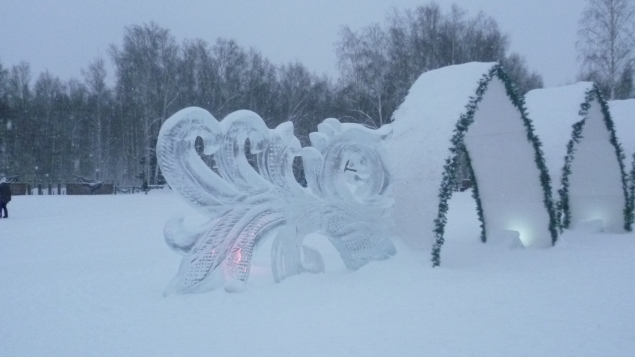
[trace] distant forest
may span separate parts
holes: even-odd
[[[0,174],[20,175],[22,181],[36,179],[67,182],[75,175],[94,177],[97,171],[100,179],[122,185],[139,185],[144,178],[151,184],[162,183],[162,177],[156,161],[155,148],[158,132],[163,122],[178,110],[190,106],[203,107],[220,120],[230,112],[240,109],[249,109],[259,114],[271,129],[284,121],[292,121],[297,135],[306,146],[309,133],[316,130],[317,124],[329,117],[376,127],[390,122],[392,113],[403,100],[414,81],[424,72],[446,66],[474,61],[501,62],[522,93],[542,86],[541,76],[529,71],[523,57],[509,51],[509,39],[499,28],[495,19],[482,13],[472,16],[456,5],[445,12],[436,3],[406,10],[392,10],[384,23],[370,25],[358,31],[345,27],[341,29],[336,47],[339,69],[339,78],[315,74],[301,63],[273,64],[258,49],[241,47],[234,40],[218,38],[212,45],[200,39],[188,39],[179,44],[169,30],[153,23],[128,27],[120,44],[110,45],[107,58],[97,58],[82,70],[82,79],[61,80],[47,70],[34,78],[27,61],[5,68],[0,61]],[[114,87],[107,84],[106,61],[112,61],[114,70]]]

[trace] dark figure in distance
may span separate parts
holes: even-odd
[[[5,178],[3,177],[4,178],[0,178],[0,217],[4,218],[8,218],[7,204],[11,201],[11,192],[9,183],[7,183]],[[5,214],[2,216],[3,212]]]
[[[147,180],[143,180],[142,189],[145,193],[147,196],[148,190],[148,184]]]

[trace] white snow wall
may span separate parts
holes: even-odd
[[[468,63],[423,73],[411,88],[405,100],[393,115],[394,136],[387,144],[390,160],[393,164],[396,234],[412,246],[422,248],[433,244],[433,263],[438,266],[438,254],[444,239],[445,214],[456,167],[456,149],[464,145],[471,161],[478,206],[482,208],[482,219],[484,223],[484,237],[502,230],[517,231],[526,246],[551,246],[557,237],[555,218],[552,206],[549,178],[538,142],[531,128],[531,123],[524,113],[521,99],[516,95],[508,78],[497,63]]]
[[[614,124],[616,136],[624,151],[625,156],[624,165],[627,172],[631,171],[634,163],[635,145],[635,99],[629,99],[625,100],[614,100],[608,102],[609,110]]]
[[[602,220],[604,231],[611,232],[622,232],[630,228],[630,224],[625,176],[620,151],[613,130],[613,124],[609,111],[596,86],[588,81],[557,88],[539,89],[533,90],[526,95],[526,103],[528,114],[534,122],[536,132],[543,144],[543,149],[554,187],[558,189],[558,212],[560,216],[562,228],[574,228],[581,221]]]
[[[465,145],[471,160],[482,206],[486,233],[493,233],[498,230],[508,230],[517,231],[524,245],[546,247],[552,245],[552,238],[549,230],[550,218],[543,201],[544,194],[540,179],[540,172],[535,162],[535,151],[531,143],[527,138],[527,131],[524,125],[519,111],[508,98],[502,81],[495,76],[490,82],[474,116],[474,123],[468,128],[465,138]]]

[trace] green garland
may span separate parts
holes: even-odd
[[[600,105],[604,120],[605,125],[610,134],[610,142],[614,147],[620,168],[623,191],[626,202],[624,210],[624,229],[631,232],[633,220],[633,199],[632,201],[633,183],[630,188],[631,193],[629,196],[629,189],[626,170],[623,162],[625,158],[623,150],[616,137],[613,121],[606,101],[604,100],[598,87],[594,84],[592,88],[588,89],[585,94],[585,101],[581,105],[579,115],[582,119],[573,125],[573,130],[572,137],[567,146],[567,152],[561,180],[561,187],[558,191],[560,196],[560,200],[557,207],[561,217],[560,230],[569,228],[571,224],[571,216],[569,200],[569,176],[571,173],[571,164],[574,158],[575,146],[579,143],[582,136],[582,130],[585,124],[592,101],[597,99]]]
[[[483,75],[476,90],[476,96],[471,98],[470,102],[466,105],[466,111],[460,117],[456,125],[455,132],[451,140],[450,157],[446,159],[439,196],[439,206],[438,215],[434,222],[435,243],[433,244],[432,257],[433,267],[440,266],[440,253],[444,240],[445,227],[447,220],[448,202],[452,195],[452,188],[456,181],[456,173],[458,166],[458,154],[462,149],[466,154],[466,161],[473,185],[473,196],[477,205],[477,212],[481,228],[481,241],[486,242],[485,222],[477,184],[469,155],[464,143],[465,133],[474,120],[474,115],[491,79],[496,76],[504,83],[507,95],[515,107],[520,111],[523,122],[527,130],[527,138],[533,145],[535,152],[535,161],[540,173],[540,180],[544,193],[543,202],[549,214],[549,229],[552,239],[552,244],[555,244],[558,236],[558,225],[552,199],[550,179],[543,156],[539,139],[535,136],[532,122],[527,116],[523,97],[518,95],[517,89],[500,65],[496,63],[488,73]]]
[[[574,148],[575,144],[579,143],[584,122],[584,118],[582,121],[578,122],[573,125],[572,139],[567,143],[567,153],[565,156],[565,163],[562,170],[563,174],[561,178],[561,187],[558,191],[560,198],[557,204],[558,216],[558,223],[561,233],[563,228],[568,228],[570,224],[570,212],[568,191],[569,183],[569,176],[571,172],[570,166],[574,156]]]
[[[556,212],[553,203],[551,181],[541,147],[542,145],[539,139],[534,132],[535,130],[532,121],[527,117],[524,97],[518,94],[518,90],[509,76],[503,71],[502,67],[498,66],[498,77],[502,80],[505,85],[508,97],[512,100],[513,104],[520,110],[522,120],[527,130],[527,140],[532,143],[535,153],[534,160],[540,172],[540,181],[543,188],[543,203],[549,215],[549,230],[552,240],[552,245],[556,244],[558,237],[558,224],[556,216]]]
[[[484,222],[484,216],[481,202],[478,187],[475,182],[476,182],[475,176],[471,162],[471,159],[468,152],[463,144],[464,155],[465,154],[470,180],[473,183],[472,196],[475,200],[477,208],[477,216],[479,220],[479,225],[481,229],[481,241],[486,244],[486,230]]]
[[[631,228],[632,230],[632,226],[635,208],[635,153],[634,151],[633,155],[630,176],[630,185],[629,189],[630,193],[628,203],[629,201],[630,214],[630,218]]]

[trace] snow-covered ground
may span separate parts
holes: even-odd
[[[355,272],[348,272],[323,237],[313,236],[307,240],[325,255],[327,273],[318,275],[302,274],[275,285],[267,265],[267,251],[260,252],[246,292],[232,295],[221,289],[207,294],[162,297],[162,291],[176,272],[181,257],[168,249],[163,240],[163,226],[170,217],[183,213],[193,222],[202,219],[172,192],[153,192],[147,195],[86,196],[17,196],[9,205],[10,219],[0,221],[0,356],[466,356],[635,356],[635,234],[590,234],[578,231],[566,232],[556,248],[516,250],[479,243],[473,200],[465,193],[456,194],[451,202],[448,230],[440,268],[431,268],[429,251],[413,251],[397,240],[398,255],[387,261],[372,263]]]

